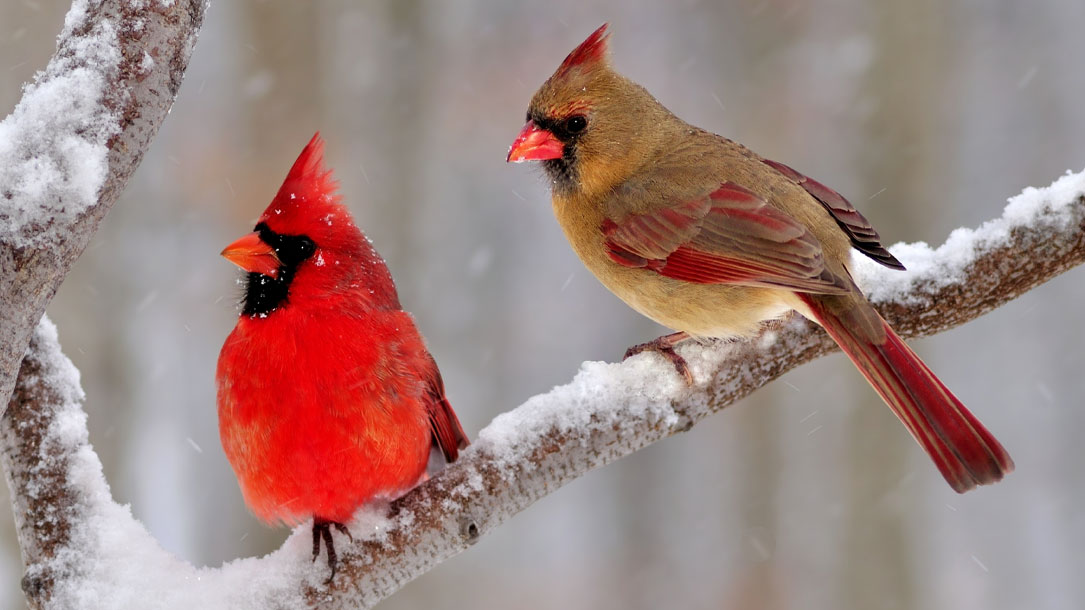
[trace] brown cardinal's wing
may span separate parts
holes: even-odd
[[[446,396],[442,378],[436,363],[427,353],[429,364],[425,379],[426,383],[426,407],[432,433],[434,445],[440,448],[447,462],[452,462],[457,459],[459,450],[463,449],[468,446],[469,442]]]
[[[885,249],[880,242],[880,237],[869,221],[855,209],[853,205],[837,192],[781,163],[762,158],[762,161],[805,189],[812,197],[824,206],[849,237],[854,248],[881,264],[894,269],[905,270],[904,265]]]
[[[725,182],[711,193],[643,214],[631,214],[617,221],[605,220],[601,228],[610,259],[623,266],[649,269],[667,277],[697,283],[721,283],[789,288],[801,292],[824,293],[845,293],[850,287],[825,267],[821,245],[806,227],[749,190],[730,182]],[[619,189],[612,197],[635,196],[633,192]],[[628,209],[632,206],[615,205],[616,209]]]

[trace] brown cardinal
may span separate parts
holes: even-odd
[[[221,349],[217,373],[220,434],[225,453],[235,471],[246,503],[261,521],[294,525],[312,517],[313,559],[317,558],[322,539],[326,547],[332,580],[337,562],[331,527],[349,536],[345,524],[359,507],[376,498],[395,498],[423,480],[432,447],[440,450],[451,463],[469,442],[445,394],[441,376],[411,317],[400,305],[393,281],[383,260],[352,220],[349,210],[340,202],[335,181],[323,164],[323,143],[317,133],[302,152],[253,231],[228,246],[221,254],[245,271],[245,291],[240,319]]]
[[[750,336],[766,321],[794,310],[821,325],[844,351],[933,460],[953,489],[960,492],[999,480],[1015,466],[1001,445],[889,327],[854,284],[849,269],[852,248],[894,270],[904,266],[882,246],[873,226],[840,194],[783,164],[765,159],[735,142],[693,126],[675,116],[642,87],[614,71],[610,65],[606,23],[573,51],[531,99],[526,124],[508,152],[507,161],[540,161],[552,181],[554,213],[577,255],[605,286],[639,312],[678,332],[630,349],[626,357],[649,348],[663,353],[689,381],[689,371],[673,346],[690,338]]]

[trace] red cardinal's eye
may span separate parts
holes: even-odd
[[[582,115],[574,115],[565,120],[563,127],[565,131],[571,134],[577,134],[583,131],[587,126],[587,119]]]
[[[315,243],[309,238],[305,236],[301,236],[299,239],[296,247],[298,256],[302,261],[312,255],[316,248]]]

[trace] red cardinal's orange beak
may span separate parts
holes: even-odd
[[[222,251],[221,255],[244,270],[250,272],[255,272],[275,278],[278,274],[281,262],[272,247],[262,240],[257,232],[253,232],[237,240],[229,245]]]
[[[561,158],[564,152],[564,145],[549,131],[536,126],[530,119],[525,125],[510,148],[506,161],[510,162],[537,161]]]

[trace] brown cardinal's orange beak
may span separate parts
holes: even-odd
[[[549,131],[536,126],[530,119],[525,125],[510,148],[506,161],[510,162],[537,161],[561,158],[564,152],[564,145]]]
[[[273,278],[277,277],[281,262],[273,248],[261,239],[258,232],[253,232],[237,240],[229,245],[222,251],[221,255],[244,270],[250,272],[254,272],[269,276]]]

